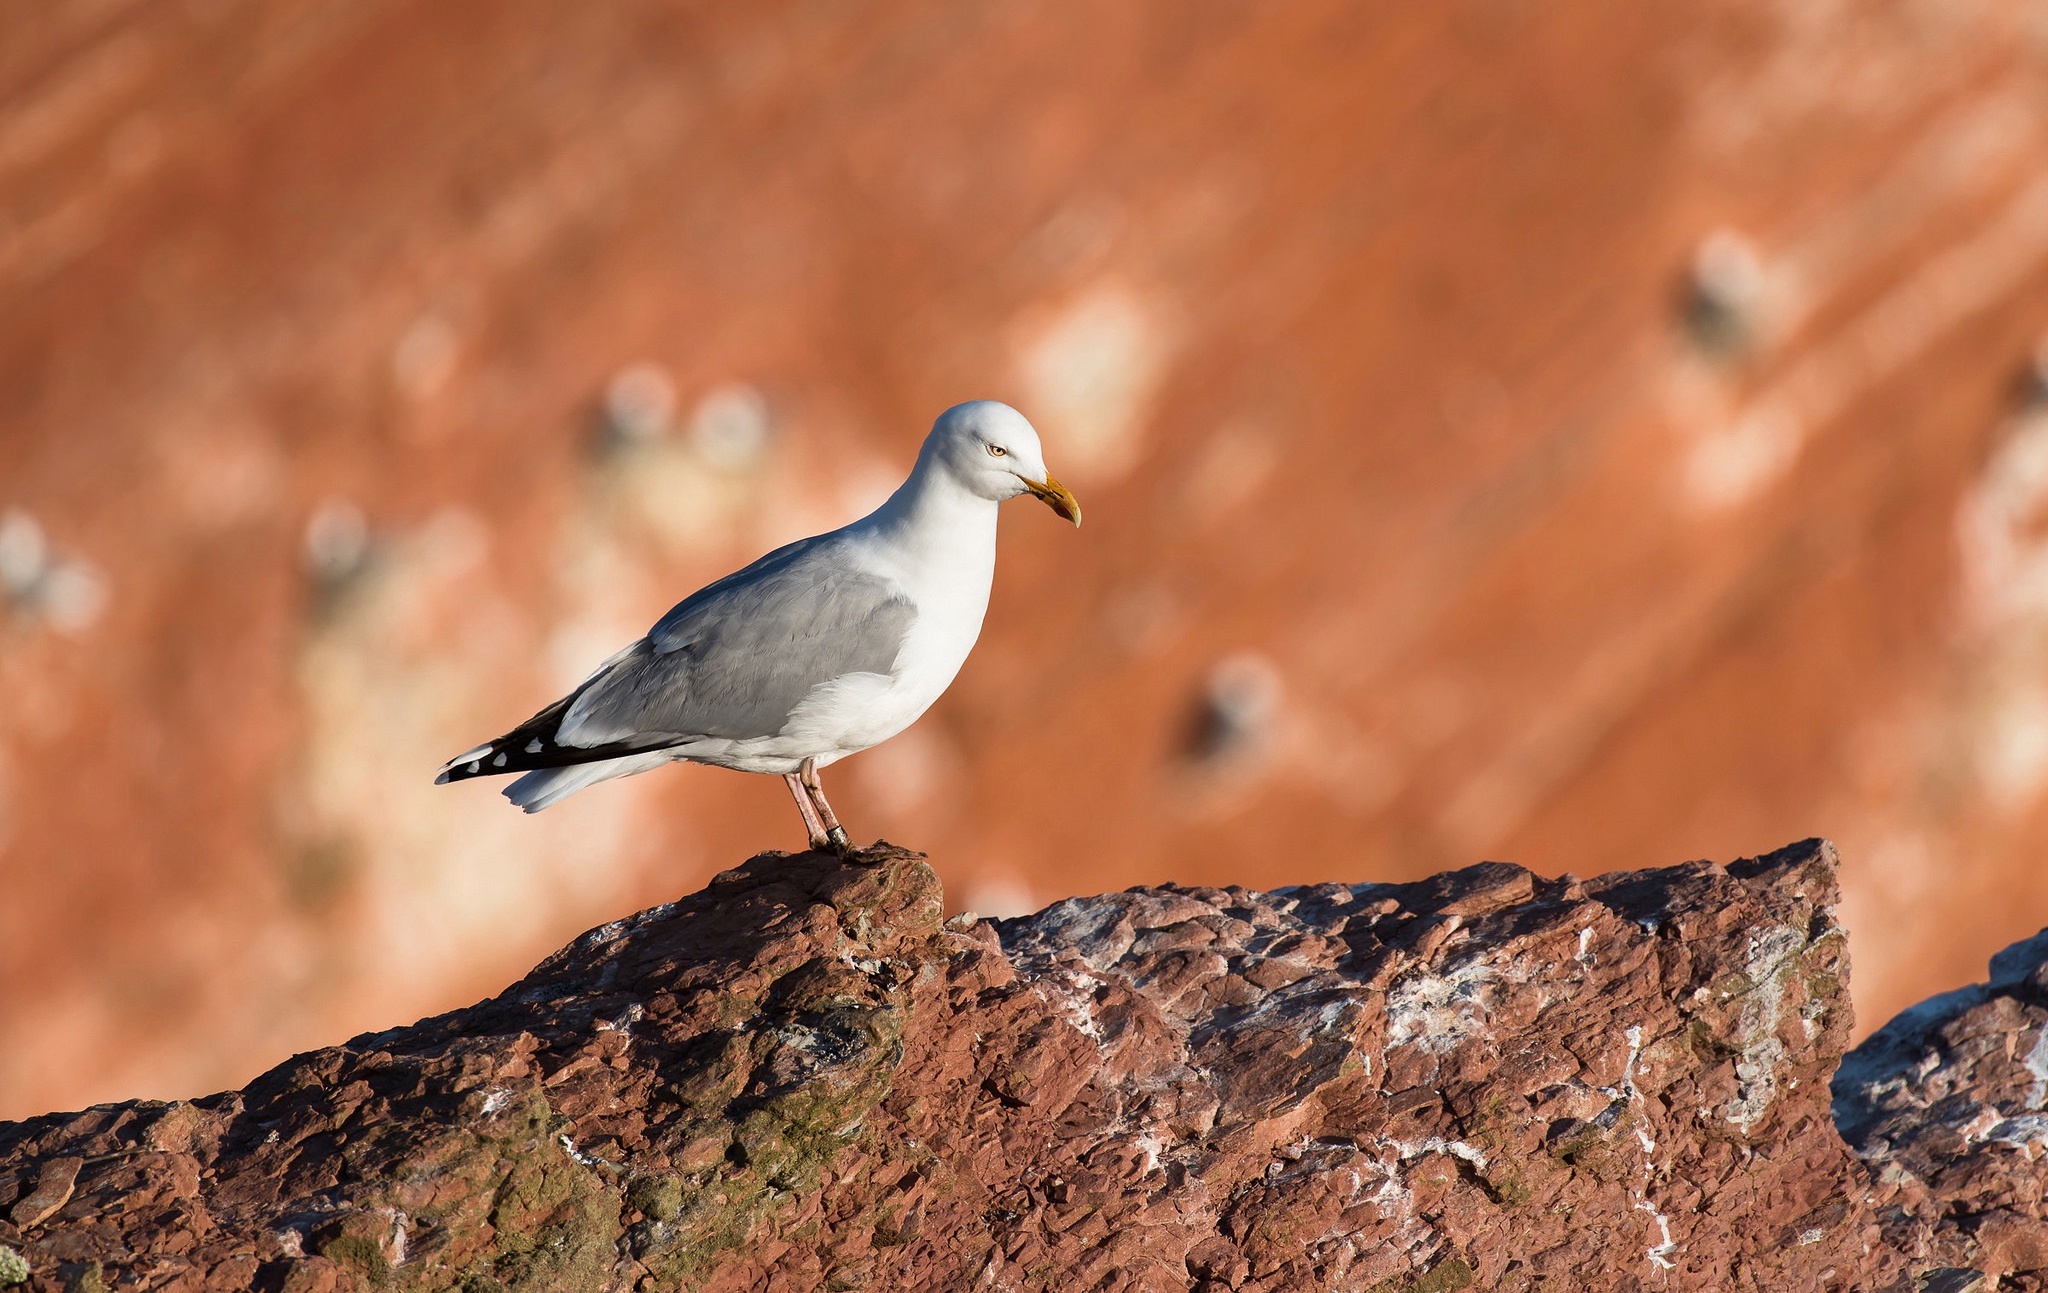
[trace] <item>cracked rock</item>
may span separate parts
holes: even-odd
[[[1575,879],[1489,863],[1412,884],[1250,889],[1166,886],[1066,901],[1014,921],[947,923],[936,877],[919,856],[881,845],[853,859],[765,853],[690,897],[586,934],[489,1002],[294,1058],[240,1090],[179,1103],[134,1102],[0,1126],[0,1241],[26,1262],[30,1287],[287,1289],[1094,1290],[1737,1290],[2021,1287],[2048,1263],[2035,1170],[2048,1061],[2041,956],[2015,948],[1986,987],[1912,1011],[1859,1050],[1833,1093],[1857,1153],[1836,1132],[1828,1090],[1851,1029],[1832,848],[1812,840],[1758,859]]]

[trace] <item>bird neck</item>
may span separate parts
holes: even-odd
[[[922,460],[913,473],[869,519],[877,529],[906,538],[919,534],[943,534],[961,541],[985,532],[992,543],[999,502],[972,493],[936,464]]]

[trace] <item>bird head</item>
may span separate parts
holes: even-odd
[[[982,400],[955,405],[939,415],[920,455],[931,458],[973,494],[1000,502],[1029,492],[1078,527],[1081,521],[1081,507],[1070,491],[1049,474],[1038,435],[1030,423],[1015,409],[998,401]]]

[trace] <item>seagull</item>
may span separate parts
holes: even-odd
[[[782,777],[801,812],[812,848],[846,852],[850,839],[825,797],[819,769],[898,735],[924,713],[951,684],[979,636],[992,587],[999,504],[1029,492],[1078,527],[1082,512],[1074,495],[1047,472],[1038,435],[1021,413],[998,401],[956,404],[938,416],[906,481],[874,512],[839,529],[786,545],[682,600],[639,639],[605,661],[581,685],[503,736],[455,757],[440,769],[436,784],[521,772],[502,793],[531,814],[588,786],[681,760]]]

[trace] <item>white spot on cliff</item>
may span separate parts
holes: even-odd
[[[487,1116],[495,1113],[506,1106],[510,1099],[511,1093],[507,1088],[493,1088],[487,1092],[481,1110],[482,1115]]]
[[[106,607],[109,595],[104,577],[86,561],[59,553],[51,547],[40,524],[26,512],[11,510],[0,518],[0,612],[11,607],[39,617],[65,633],[78,633],[95,623]]]
[[[2038,1151],[2048,1147],[2048,1115],[2033,1113],[2004,1119],[1991,1128],[1986,1138],[1990,1141],[2019,1149],[2028,1161],[2034,1161],[2039,1155]]]
[[[1412,1206],[1412,1193],[1395,1174],[1389,1173],[1374,1192],[1369,1201],[1380,1210],[1383,1216],[1406,1216]]]
[[[1061,1014],[1074,1028],[1099,1046],[1104,1038],[1092,1014],[1093,988],[1082,976],[1071,972],[1054,971],[1033,987],[1041,998],[1057,1008]],[[1054,986],[1055,979],[1060,986]]]
[[[389,1247],[390,1254],[389,1261],[394,1266],[403,1265],[407,1258],[408,1237],[407,1218],[405,1214],[393,1210],[391,1214],[392,1232]]]
[[[1993,683],[1999,688],[1998,703],[1986,707],[1976,723],[1974,755],[1979,779],[1990,799],[2003,810],[2012,811],[2030,804],[2048,777],[2048,695],[2030,680],[2003,677]]]
[[[1672,1238],[1667,1218],[1646,1199],[1635,1204],[1636,1210],[1648,1212],[1658,1229],[1660,1241],[1646,1249],[1645,1258],[1659,1269],[1668,1270],[1675,1266],[1668,1256],[1678,1247]]]
[[[1589,926],[1580,930],[1578,936],[1578,947],[1575,958],[1580,964],[1589,968],[1596,964],[1596,959],[1589,950],[1594,933],[1594,929]]]
[[[400,338],[392,354],[392,375],[399,389],[409,397],[423,400],[438,392],[453,373],[459,357],[460,337],[451,322],[435,314],[427,314],[417,319]]]
[[[2040,1030],[2033,1046],[2022,1060],[2022,1064],[2034,1079],[2029,1088],[2026,1098],[2026,1109],[2039,1111],[2048,1100],[2048,1026]]]
[[[1164,372],[1167,346],[1152,312],[1127,286],[1102,283],[1031,329],[1019,348],[1018,375],[1030,401],[1031,414],[1050,446],[1049,455],[1060,471],[1083,482],[1112,480],[1125,474],[1136,462],[1156,389]]]
[[[1158,1168],[1163,1144],[1155,1133],[1147,1132],[1135,1138],[1133,1144],[1143,1155],[1141,1175],[1148,1176]]]
[[[1966,612],[1979,622],[1992,625],[2048,615],[2048,541],[2043,538],[2036,521],[2048,499],[2048,415],[2033,414],[2015,424],[1959,507],[1956,522]]]
[[[1388,1041],[1392,1047],[1416,1043],[1432,1053],[1447,1052],[1484,1025],[1486,1011],[1485,988],[1492,978],[1491,967],[1475,959],[1437,974],[1419,974],[1403,980],[1387,997],[1389,1022]]]
[[[616,373],[607,385],[604,401],[606,423],[612,435],[623,441],[648,442],[664,437],[672,428],[677,405],[677,393],[673,379],[666,369],[656,363],[642,362],[630,365]]]
[[[1258,652],[1243,651],[1227,656],[1212,667],[1197,698],[1195,730],[1189,753],[1196,762],[1215,768],[1255,760],[1268,743],[1284,690],[1280,671],[1269,658]]]
[[[2048,409],[2034,408],[2012,423],[1979,478],[1958,504],[1956,524],[1963,615],[1961,649],[1968,685],[1955,723],[1979,788],[1992,809],[2017,814],[2034,803],[2048,784],[2048,690],[2041,685],[2043,628],[2048,626],[2048,542],[2040,522],[2048,503]]]
[[[1786,1047],[1777,1034],[1786,988],[1786,978],[1797,964],[1799,950],[1806,944],[1803,932],[1789,926],[1777,926],[1752,935],[1744,971],[1751,987],[1744,995],[1737,1016],[1736,1039],[1740,1046],[1735,1063],[1738,1086],[1736,1094],[1720,1108],[1723,1117],[1748,1133],[1764,1115],[1778,1091],[1778,1070],[1788,1057]]]
[[[49,546],[43,527],[28,513],[18,510],[10,510],[0,517],[0,594],[12,599],[26,597],[44,577],[49,567]]]
[[[1418,1141],[1391,1140],[1384,1142],[1396,1150],[1403,1162],[1430,1154],[1442,1154],[1455,1157],[1483,1170],[1489,1161],[1483,1151],[1461,1140],[1448,1140],[1439,1136],[1434,1136]]]
[[[52,570],[46,580],[42,596],[42,613],[51,625],[63,632],[77,634],[92,626],[101,616],[109,599],[106,581],[95,568],[73,558]]]
[[[1800,420],[1784,409],[1768,406],[1750,411],[1724,429],[1699,441],[1689,454],[1684,467],[1684,487],[1688,502],[1701,511],[1736,507],[1778,480],[1797,460],[1806,435]]]
[[[595,1029],[625,1032],[630,1034],[631,1026],[641,1020],[645,1014],[644,1006],[637,1002],[631,1002],[616,1018],[609,1020],[598,1020],[593,1025]]]
[[[1686,322],[1696,342],[1709,352],[1728,353],[1740,351],[1755,342],[1768,285],[1764,265],[1753,243],[1737,231],[1722,229],[1711,233],[1698,247],[1693,258]]]
[[[707,393],[692,412],[689,431],[691,442],[703,458],[713,466],[726,471],[741,471],[757,465],[767,451],[773,432],[773,419],[765,396],[751,385],[730,382]]]
[[[1654,1153],[1658,1144],[1641,1121],[1633,1123],[1633,1133],[1644,1156],[1641,1184],[1629,1190],[1636,1200],[1631,1207],[1649,1214],[1658,1226],[1659,1242],[1646,1249],[1645,1258],[1660,1269],[1672,1269],[1674,1265],[1667,1256],[1677,1249],[1667,1219],[1647,1197],[1655,1172]],[[1647,1117],[1648,1103],[1634,1079],[1644,1046],[1644,1029],[1638,1025],[1632,1025],[1624,1032],[1631,1049],[1625,1062],[1619,1088],[1601,1087],[1602,1092],[1616,1098],[1625,1098],[1630,1108],[1640,1117]]]
[[[597,1166],[602,1160],[584,1153],[579,1150],[567,1132],[558,1135],[558,1140],[567,1155],[580,1165],[587,1167]]]

